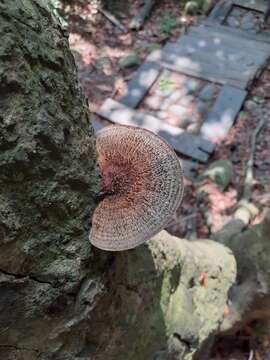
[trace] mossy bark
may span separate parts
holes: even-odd
[[[22,0],[17,1],[3,0],[0,4],[0,35],[1,39],[0,52],[0,359],[36,359],[40,354],[53,352],[63,346],[73,354],[83,341],[83,335],[74,340],[69,340],[70,331],[66,329],[62,334],[54,335],[53,331],[63,327],[63,323],[74,317],[75,312],[79,313],[85,309],[79,304],[75,310],[76,296],[85,278],[94,278],[96,263],[91,262],[90,244],[88,240],[89,220],[94,208],[99,186],[93,131],[90,126],[88,110],[83,100],[78,83],[74,60],[69,49],[67,38],[40,1]],[[80,328],[80,324],[75,324],[72,335]],[[99,285],[93,280],[93,286],[98,293]]]
[[[92,317],[93,324],[108,325],[89,329],[87,333],[88,348],[93,350],[87,355],[94,359],[140,360],[151,359],[159,360],[176,359],[193,359],[197,356],[200,360],[209,355],[206,351],[207,345],[211,342],[226,314],[227,298],[228,291],[235,279],[236,269],[234,258],[230,250],[219,244],[209,240],[188,241],[171,236],[166,231],[162,231],[145,245],[132,250],[113,255],[107,285],[107,301],[100,303]]]

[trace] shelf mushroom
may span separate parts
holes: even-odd
[[[180,204],[183,196],[183,177],[179,160],[173,149],[162,139],[150,131],[137,127],[117,125],[105,127],[97,133],[96,144],[97,154],[101,177],[101,184],[103,197],[94,211],[90,236],[91,243],[98,248],[109,251],[119,251],[131,249],[145,242],[165,227]]]

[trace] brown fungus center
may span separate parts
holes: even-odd
[[[127,192],[132,185],[132,170],[129,165],[123,164],[121,165],[116,163],[107,163],[100,167],[101,181],[101,187],[103,195],[110,195],[123,194]]]
[[[161,138],[149,131],[135,127],[117,125],[106,127],[97,133],[96,145],[101,178],[102,193],[103,197],[95,210],[92,220],[92,227],[90,235],[90,240],[92,244],[104,250],[117,251],[130,249],[144,242],[165,227],[180,204],[183,192],[183,178],[179,160],[172,148]]]

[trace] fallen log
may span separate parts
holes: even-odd
[[[134,17],[131,21],[129,27],[132,30],[139,30],[142,26],[147,17],[149,16],[155,3],[155,0],[145,0],[144,4],[139,10],[138,14],[134,16]]]
[[[128,31],[128,29],[116,19],[116,17],[107,11],[99,7],[98,10],[101,14],[105,17],[115,26],[120,30],[125,33],[129,32]]]

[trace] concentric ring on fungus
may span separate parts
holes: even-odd
[[[96,146],[98,159],[102,181],[102,190],[104,197],[100,202],[94,212],[92,220],[92,228],[90,234],[90,240],[93,245],[101,249],[111,251],[119,251],[133,248],[145,242],[165,227],[180,204],[183,194],[183,178],[179,160],[173,149],[162,139],[150,131],[137,127],[118,125],[104,128],[97,133]]]

